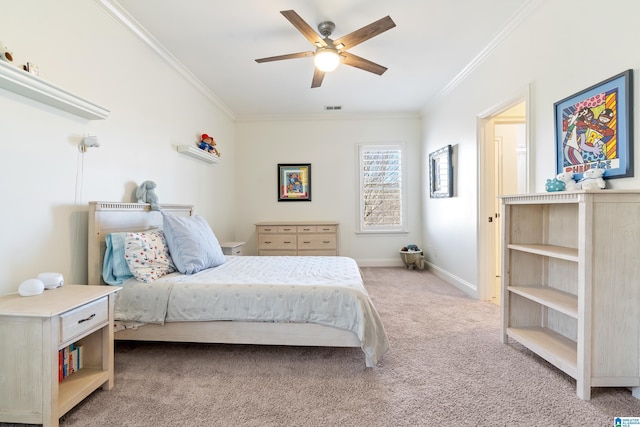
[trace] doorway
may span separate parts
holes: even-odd
[[[529,188],[529,159],[527,107],[529,97],[525,96],[488,112],[479,118],[479,217],[478,221],[479,237],[479,299],[500,305],[502,301],[500,280],[501,270],[501,236],[500,195],[527,193]]]

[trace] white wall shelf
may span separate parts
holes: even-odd
[[[176,150],[181,153],[208,163],[219,163],[221,159],[213,154],[207,152],[199,148],[194,145],[179,145]]]
[[[109,114],[109,110],[73,94],[48,82],[37,76],[22,70],[13,65],[6,62],[0,61],[0,87],[15,93],[87,119],[93,120],[100,119],[105,119]]]

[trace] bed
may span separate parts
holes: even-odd
[[[382,322],[364,287],[358,266],[352,258],[338,256],[333,257],[225,256],[214,263],[195,257],[181,239],[212,233],[212,245],[219,247],[214,234],[206,223],[199,229],[187,231],[173,224],[185,224],[189,227],[203,219],[195,214],[192,205],[161,205],[162,212],[151,210],[149,204],[110,202],[90,202],[88,224],[88,283],[95,285],[116,285],[121,287],[116,300],[115,321],[116,327],[115,340],[307,346],[348,347],[362,348],[366,367],[374,367],[381,359],[389,346]],[[162,252],[173,260],[175,272],[170,270],[158,277],[127,260],[135,276],[113,277],[112,270],[117,270],[111,258],[120,259],[115,241],[125,238],[128,245],[145,245],[148,239],[162,239],[172,251]],[[154,269],[165,261],[161,255],[156,255]],[[198,268],[191,268],[194,261]]]

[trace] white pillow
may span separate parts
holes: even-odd
[[[172,259],[178,271],[183,274],[193,274],[205,269],[214,267],[223,264],[226,260],[216,236],[205,219],[197,215],[189,217],[182,217],[161,211],[163,218],[163,229]]]
[[[135,232],[127,233],[125,237],[125,258],[131,272],[137,280],[148,283],[176,270],[171,258],[162,230],[150,230],[143,232]]]

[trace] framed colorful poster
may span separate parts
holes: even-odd
[[[311,201],[311,164],[278,164],[278,201]]]
[[[584,171],[594,168],[600,168],[605,170],[604,178],[633,177],[633,109],[632,70],[630,69],[555,103],[555,131],[557,164],[555,173],[573,172],[576,179],[581,178]]]

